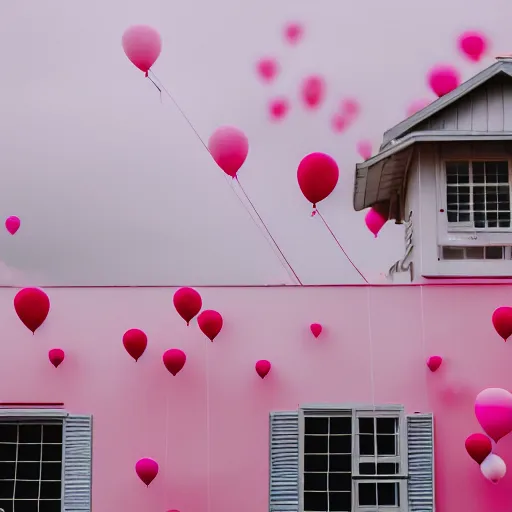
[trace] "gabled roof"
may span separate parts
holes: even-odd
[[[462,84],[456,89],[436,100],[420,111],[401,122],[385,132],[383,136],[382,150],[388,146],[390,142],[401,137],[415,126],[433,116],[450,105],[459,100],[464,96],[502,72],[512,78],[512,57],[498,57],[498,61]]]

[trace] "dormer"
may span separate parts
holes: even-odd
[[[389,269],[388,278],[393,282],[416,281],[433,278],[485,278],[512,277],[512,229],[511,206],[512,146],[512,57],[499,57],[495,63],[449,93],[387,131],[378,154],[355,167],[354,209],[358,211],[371,207],[379,208],[397,223],[405,223],[405,240],[404,257]]]

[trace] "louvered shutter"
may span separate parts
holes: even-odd
[[[64,422],[64,478],[63,483],[64,487],[63,494],[65,512],[91,512],[91,504],[92,464],[92,416],[88,415],[69,415]]]
[[[298,512],[299,508],[299,420],[297,411],[291,412],[272,412],[270,416],[270,512]]]
[[[408,470],[409,474],[408,485],[409,512],[432,512],[435,510],[434,495],[434,449],[433,418],[432,414],[415,414],[407,417],[408,461]]]

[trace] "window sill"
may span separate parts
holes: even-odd
[[[436,262],[432,269],[422,272],[423,278],[437,278],[441,277],[448,278],[471,278],[475,277],[482,278],[495,278],[512,277],[512,260],[442,260]]]

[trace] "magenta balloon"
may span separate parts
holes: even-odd
[[[430,70],[427,79],[430,86],[434,93],[439,97],[441,97],[449,93],[460,85],[460,76],[458,71],[453,66],[443,65],[438,65]]]
[[[374,234],[376,239],[378,234],[387,221],[387,219],[378,212],[372,208],[368,212],[365,217],[365,221],[366,225],[370,231]]]
[[[509,391],[499,388],[488,388],[478,394],[475,401],[475,414],[483,430],[496,442],[497,442],[512,431],[512,395]]]
[[[147,75],[149,70],[153,65],[161,53],[162,45],[161,38],[158,32],[152,27],[144,25],[135,25],[127,29],[122,36],[122,45],[125,53],[131,62],[139,69]]]
[[[486,52],[487,48],[487,42],[486,38],[482,33],[474,31],[467,31],[460,35],[458,41],[458,45],[461,52],[470,60],[474,62],[478,62]]]
[[[12,235],[13,235],[17,232],[19,228],[21,223],[20,219],[16,216],[11,216],[7,218],[5,222],[5,226],[8,232]]]
[[[157,462],[150,458],[143,458],[138,461],[135,466],[136,473],[146,486],[149,486],[154,479],[157,475],[159,470],[159,466]]]
[[[242,131],[235,127],[229,126],[225,126],[217,129],[211,136],[208,142],[208,148],[213,158],[219,167],[228,175],[234,178],[241,167],[244,163],[247,157],[249,149],[249,145],[247,137]]]

